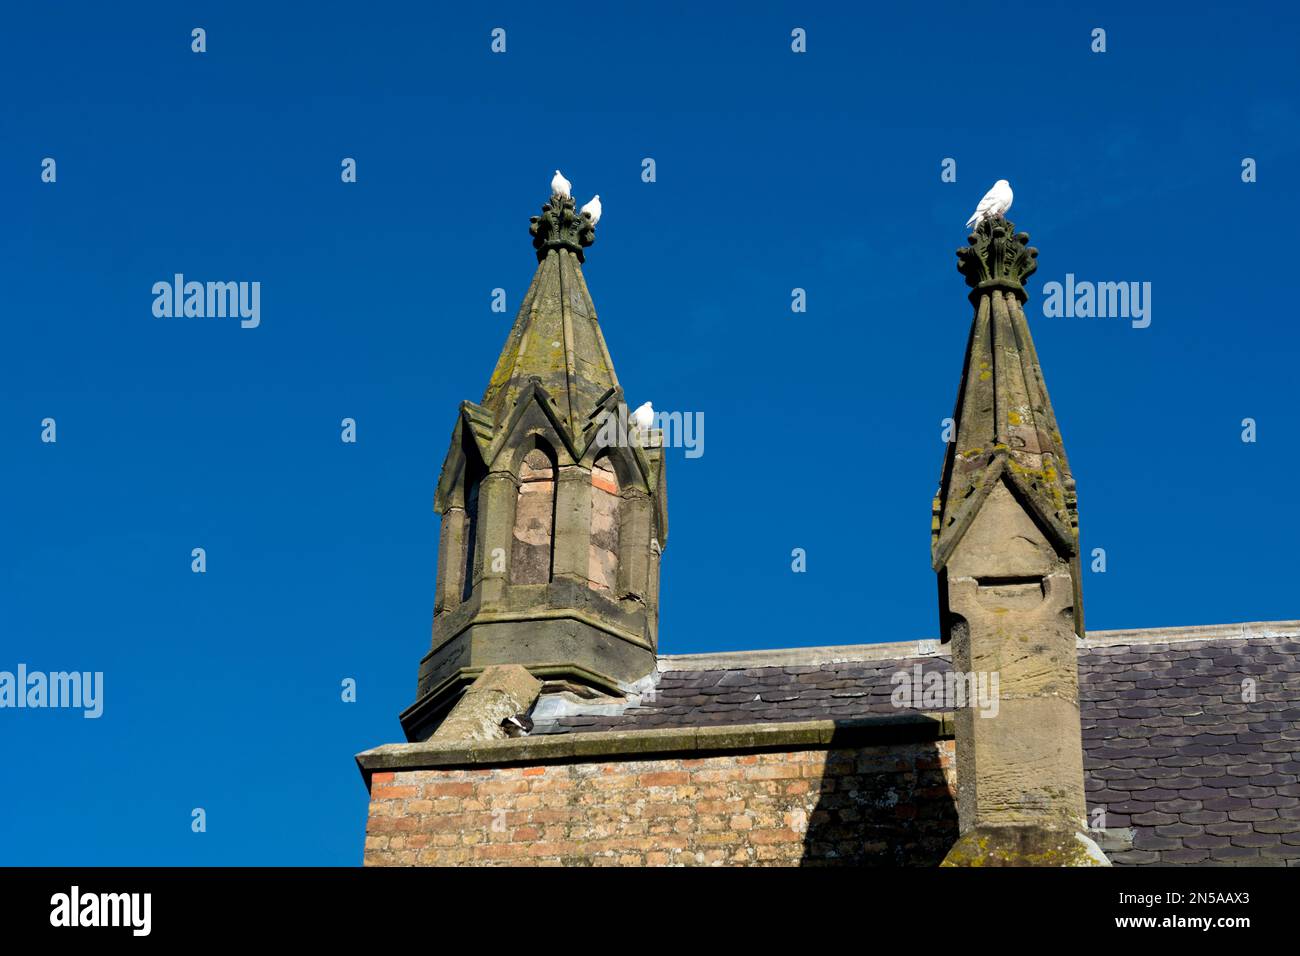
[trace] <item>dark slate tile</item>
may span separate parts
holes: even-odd
[[[1251,777],[1250,781],[1253,785],[1277,788],[1281,788],[1290,785],[1295,785],[1300,778],[1293,774],[1272,773],[1267,775]]]
[[[1178,799],[1178,791],[1161,788],[1153,787],[1148,789],[1141,791],[1142,799],[1164,803]]]
[[[1162,862],[1183,865],[1195,865],[1209,860],[1211,851],[1207,849],[1186,848],[1166,851],[1161,854]]]
[[[1279,810],[1286,808],[1295,808],[1300,807],[1300,798],[1281,796],[1273,794],[1251,798],[1252,807]]]
[[[1228,810],[1229,819],[1235,821],[1247,821],[1255,823],[1262,821],[1278,819],[1277,810],[1250,807],[1244,809]]]
[[[1300,834],[1300,821],[1279,819],[1255,821],[1252,826],[1257,834],[1276,834],[1281,835]]]
[[[1203,800],[1203,809],[1225,811],[1229,813],[1250,808],[1250,801],[1245,798],[1226,796]]]
[[[1213,859],[1240,862],[1253,862],[1259,859],[1259,848],[1237,846],[1235,844],[1229,847],[1212,849],[1210,852]]]
[[[1147,828],[1135,829],[1133,845],[1135,849],[1164,851],[1181,848],[1181,843],[1179,839],[1170,837],[1162,837],[1155,833],[1153,829]]]
[[[1259,833],[1252,831],[1248,833],[1231,835],[1230,839],[1234,847],[1257,849],[1281,844],[1281,835]]]
[[[1134,849],[1111,854],[1110,859],[1113,864],[1126,865],[1142,865],[1158,863],[1160,859],[1159,853]]]
[[[1184,838],[1204,833],[1204,827],[1179,821],[1154,827],[1155,833],[1159,836],[1163,837]]]
[[[1286,861],[1296,859],[1296,847],[1282,844],[1259,848],[1261,865],[1286,865]]]
[[[1155,766],[1143,768],[1136,771],[1136,776],[1143,779],[1156,780],[1163,780],[1182,776],[1181,770],[1176,767],[1169,767],[1158,765]]]
[[[1140,814],[1155,811],[1162,808],[1160,804],[1147,802],[1133,799],[1129,799],[1107,804],[1106,811],[1111,812],[1129,814]]]
[[[729,671],[724,673],[718,682],[718,686],[727,687],[746,687],[751,686],[756,682],[749,671]]]
[[[1206,832],[1213,835],[1236,836],[1247,834],[1254,832],[1253,825],[1248,822],[1229,822],[1210,823],[1205,826]]]
[[[1181,821],[1185,823],[1201,825],[1224,823],[1228,821],[1227,813],[1223,811],[1214,811],[1201,809],[1186,811],[1179,814]]]
[[[1229,788],[1227,792],[1229,796],[1246,798],[1252,801],[1252,805],[1258,805],[1253,802],[1257,799],[1264,798],[1275,794],[1275,789],[1271,787],[1258,785],[1253,784],[1242,785]]]
[[[1089,791],[1088,786],[1091,781],[1085,781],[1085,792],[1089,801],[1105,805],[1115,804],[1129,799],[1130,793],[1122,789],[1114,789],[1106,788]]]
[[[1145,812],[1132,814],[1132,820],[1135,825],[1146,827],[1151,827],[1176,823],[1180,819],[1178,815],[1161,810],[1153,810]]]

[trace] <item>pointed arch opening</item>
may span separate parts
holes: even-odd
[[[473,440],[462,434],[460,449],[450,455],[443,468],[444,478],[454,473],[446,487],[441,486],[435,503],[441,502],[441,513],[435,607],[435,620],[440,614],[455,608],[469,598],[476,582],[476,564],[478,559],[479,485],[487,473]]]
[[[484,469],[473,458],[466,469],[463,496],[465,516],[464,521],[464,534],[463,561],[460,569],[461,589],[461,601],[467,600],[471,595],[475,581],[475,567],[477,558],[480,503],[480,487]]]
[[[510,569],[510,584],[545,584],[551,582],[553,571],[557,463],[553,450],[539,439],[521,461],[512,538]]]

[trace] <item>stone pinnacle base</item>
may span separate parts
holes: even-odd
[[[444,744],[504,739],[507,735],[502,725],[505,720],[528,711],[534,704],[543,686],[521,665],[494,665],[486,668],[455,705],[431,738],[432,743]]]
[[[1033,825],[1018,826],[977,826],[960,837],[943,860],[941,866],[1081,867],[1110,866],[1109,862],[1097,844],[1081,831],[1072,829],[1057,829]]]

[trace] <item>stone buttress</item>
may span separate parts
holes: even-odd
[[[1035,271],[1037,251],[1001,217],[981,221],[957,255],[975,311],[939,489],[933,503],[932,558],[938,577],[941,638],[951,642],[953,668],[958,674],[997,679],[996,703],[958,701],[955,724],[960,837],[944,865],[1105,865],[1105,858],[1087,834],[1075,643],[1083,628],[1075,486],[1024,311],[1024,281]]]

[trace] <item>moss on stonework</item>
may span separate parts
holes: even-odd
[[[944,858],[941,866],[1091,867],[1111,865],[1094,842],[1075,829],[1058,829],[1032,825],[1028,826],[976,827],[961,837]]]

